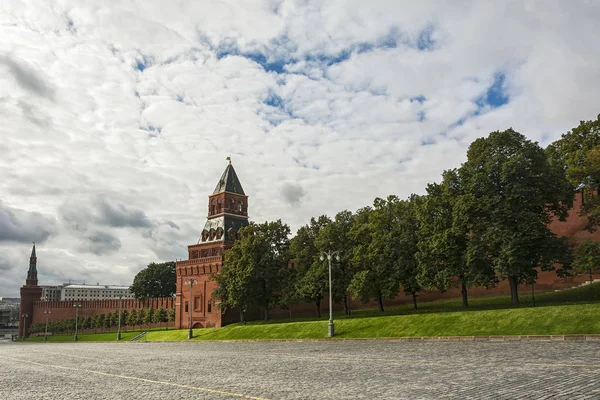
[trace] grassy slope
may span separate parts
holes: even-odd
[[[590,286],[558,292],[536,295],[536,308],[531,307],[531,297],[522,297],[520,307],[509,307],[510,298],[505,296],[471,299],[469,310],[462,309],[460,300],[451,300],[422,303],[416,311],[409,305],[388,308],[383,314],[375,309],[356,310],[350,318],[335,313],[336,337],[345,338],[432,336],[517,335],[580,334],[600,334],[600,283]],[[235,324],[219,329],[194,329],[194,340],[285,339],[314,339],[326,337],[328,315],[321,318],[307,317],[269,321],[254,321],[247,324]],[[187,330],[170,330],[166,331],[151,331],[145,338],[149,341],[187,340]],[[80,341],[97,340],[115,340],[116,333],[80,335]],[[56,341],[72,341],[72,335],[57,335],[49,340]],[[127,340],[134,336],[137,332],[123,333],[123,339]]]

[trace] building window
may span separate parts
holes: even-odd
[[[188,306],[189,304],[186,300],[185,305],[185,313],[186,313],[190,312],[188,310]]]
[[[207,312],[210,314],[212,311],[212,303],[210,300],[207,305]]]

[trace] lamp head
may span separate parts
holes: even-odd
[[[323,261],[324,261],[324,256],[322,255],[320,255],[320,260]]]
[[[336,254],[336,260],[339,261],[340,261],[340,257],[339,254]]]

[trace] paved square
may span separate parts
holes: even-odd
[[[0,343],[0,399],[283,399],[570,399],[600,399],[600,342],[422,342],[388,341],[345,341],[341,342],[284,342],[104,343]]]

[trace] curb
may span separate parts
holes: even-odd
[[[148,341],[144,343],[169,343],[182,342],[186,343],[217,342],[273,342],[326,342],[330,343],[348,341],[387,341],[410,342],[492,342],[543,341],[547,342],[568,341],[596,341],[600,342],[600,334],[572,334],[570,335],[508,335],[478,336],[447,336],[403,337],[363,338],[332,338],[310,339],[249,339],[227,340],[192,340],[170,341]]]

